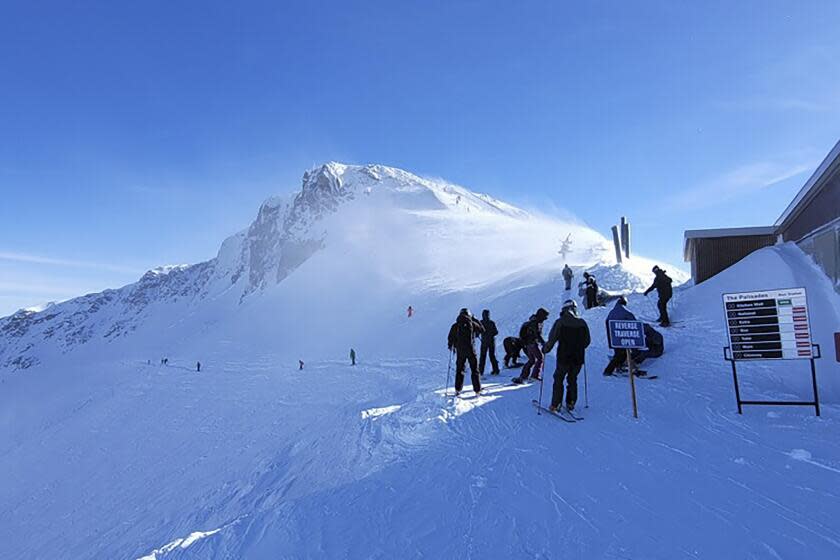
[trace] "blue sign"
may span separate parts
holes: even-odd
[[[645,349],[646,347],[644,332],[644,322],[632,320],[609,320],[609,344],[611,348],[618,349]]]

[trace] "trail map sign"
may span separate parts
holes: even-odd
[[[609,320],[609,329],[610,347],[616,349],[645,349],[646,347],[644,332],[644,324],[642,321],[628,320]]]
[[[812,349],[806,292],[804,288],[728,294],[723,294],[729,341],[733,360],[804,359],[812,359]]]
[[[820,347],[812,342],[806,291],[803,287],[776,290],[723,294],[723,299],[729,345],[724,348],[724,358],[731,363],[738,413],[742,414],[742,405],[789,405],[814,406],[818,417],[820,412],[814,360],[820,357]],[[810,364],[814,401],[758,401],[741,399],[737,373],[736,362],[757,360],[809,360]]]

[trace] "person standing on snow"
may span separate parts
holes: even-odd
[[[356,365],[356,354],[354,349],[352,348],[351,347],[350,352],[351,365],[354,366]]]
[[[498,332],[495,322],[490,319],[490,311],[486,309],[482,311],[482,318],[481,322],[483,329],[481,336],[479,368],[480,375],[484,375],[486,360],[488,353],[492,368],[491,375],[499,375],[500,371],[495,351],[495,338]]]
[[[467,360],[469,362],[471,373],[471,381],[475,394],[479,395],[481,391],[480,377],[478,371],[477,359],[474,346],[475,335],[483,333],[483,327],[481,323],[474,319],[467,308],[462,308],[448,335],[448,347],[450,351],[456,351],[455,396],[459,395],[463,387],[464,381],[464,371]]]
[[[656,288],[659,297],[658,304],[659,317],[658,321],[662,327],[666,327],[670,326],[670,322],[667,309],[667,304],[673,295],[672,286],[672,279],[667,275],[665,270],[661,269],[655,265],[652,270],[655,275],[653,283],[644,293],[645,297]]]
[[[407,317],[410,318],[412,317],[413,313],[413,308],[410,304],[407,309]]]
[[[609,313],[605,322],[607,333],[607,340],[609,345],[609,334],[610,330],[609,326],[609,322],[615,320],[636,321],[636,317],[633,313],[626,309],[627,301],[624,296],[620,296],[617,300],[615,305]],[[615,348],[613,356],[603,372],[603,376],[611,376],[617,368],[627,361],[627,355],[625,349]]]
[[[567,386],[565,398],[566,410],[570,412],[574,410],[577,398],[577,378],[585,359],[585,351],[591,341],[590,333],[587,323],[582,319],[578,317],[577,306],[573,300],[566,300],[563,305],[560,318],[556,320],[550,332],[548,340],[543,350],[546,355],[550,353],[557,342],[558,348],[551,403],[549,410],[555,413],[563,403],[564,391],[563,383],[565,379]]]
[[[529,376],[533,379],[538,381],[541,380],[544,358],[541,347],[545,345],[545,341],[542,335],[542,326],[544,322],[549,316],[549,312],[541,307],[527,322],[523,324],[520,330],[520,338],[526,353],[528,360],[524,366],[519,377],[513,379],[512,382],[516,384],[521,384],[528,380]]]
[[[570,291],[573,278],[573,272],[571,268],[566,263],[562,272],[562,275],[565,281],[565,291]]]
[[[520,352],[522,351],[522,345],[520,339],[516,337],[507,337],[503,340],[503,344],[505,352],[504,363],[506,368],[515,367],[522,367],[519,363]]]
[[[587,279],[585,288],[586,302],[586,308],[590,309],[598,306],[598,294],[599,290],[595,276],[590,274]]]
[[[304,362],[301,360],[299,360],[299,370],[303,370],[304,368]]]
[[[196,366],[196,371],[199,372],[201,371],[201,365],[200,361],[197,361]]]

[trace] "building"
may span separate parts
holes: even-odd
[[[780,242],[794,242],[805,252],[811,256],[833,282],[835,289],[840,293],[840,142],[838,142],[791,202],[773,226],[759,227],[695,230],[686,230],[684,237],[684,260],[691,263],[692,277],[695,283],[700,283],[737,262],[755,250]]]

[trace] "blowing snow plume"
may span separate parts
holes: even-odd
[[[380,354],[407,349],[404,338],[386,346],[380,342],[382,335],[399,326],[408,304],[419,310],[414,329],[437,328],[462,303],[492,299],[517,286],[553,281],[565,262],[578,269],[612,266],[608,242],[603,236],[580,224],[538,216],[491,197],[439,180],[425,179],[399,169],[378,165],[354,166],[331,162],[304,173],[300,191],[288,197],[273,197],[263,203],[250,227],[224,240],[216,259],[190,266],[164,267],[148,272],[135,284],[71,300],[39,312],[21,311],[0,321],[0,335],[5,343],[0,351],[0,365],[19,369],[70,352],[94,352],[96,356],[154,356],[186,351],[204,354],[222,344],[245,351],[255,347],[289,357],[301,354],[340,355],[352,344]],[[640,266],[609,277],[633,277],[613,289],[639,288],[647,279],[648,261],[638,261]]]

